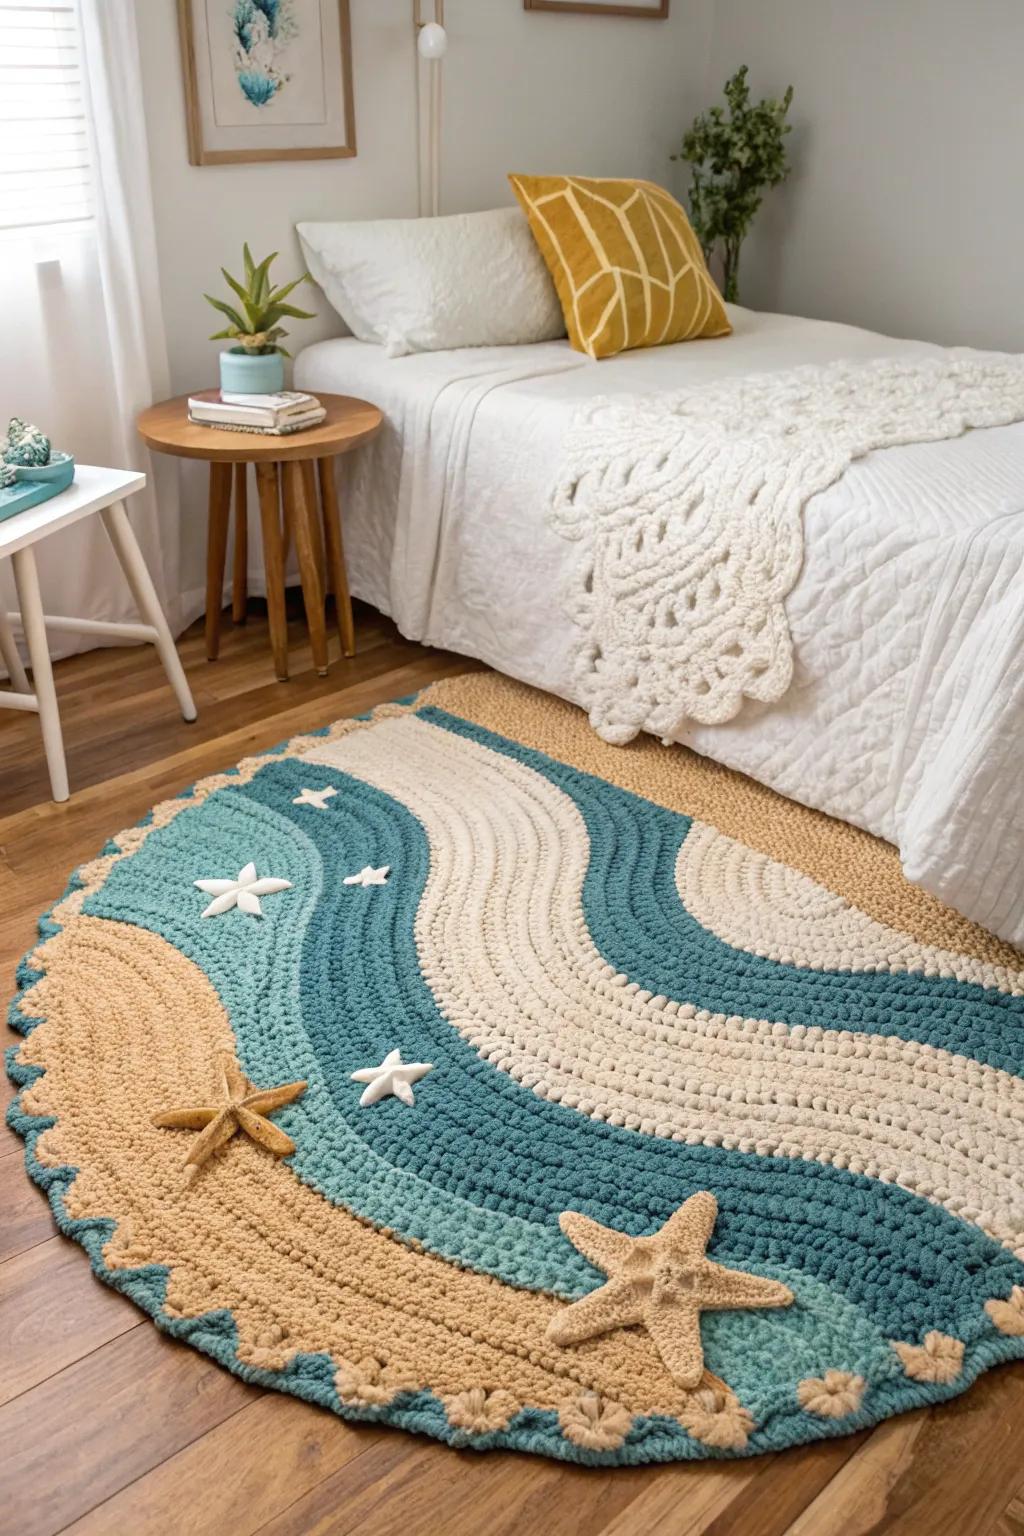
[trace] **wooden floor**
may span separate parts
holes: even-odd
[[[1024,1536],[1024,1367],[998,1369],[953,1404],[890,1421],[873,1432],[749,1461],[649,1469],[586,1470],[513,1454],[458,1452],[392,1430],[352,1426],[296,1400],[248,1387],[200,1355],[163,1337],[130,1303],[94,1280],[83,1251],[54,1232],[48,1205],[23,1172],[21,1142],[0,1126],[0,1532],[45,1536],[64,1530],[91,1536],[458,1536],[856,1536],[885,1532],[933,1536]],[[58,896],[71,869],[159,799],[243,755],[474,665],[403,642],[388,623],[363,610],[357,659],[333,662],[327,679],[316,677],[297,622],[293,627],[293,680],[273,682],[264,617],[254,610],[245,628],[227,629],[219,662],[207,664],[198,628],[183,639],[181,650],[200,711],[197,724],[180,721],[151,650],[97,650],[56,668],[72,787],[70,804],[51,804],[34,718],[0,711],[0,993],[10,994],[15,963],[35,938],[35,916]]]

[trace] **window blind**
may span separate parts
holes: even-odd
[[[0,232],[34,229],[38,227],[82,225],[92,219],[92,191],[77,22],[73,0],[55,4],[33,0],[0,0]]]

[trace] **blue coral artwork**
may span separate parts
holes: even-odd
[[[299,25],[292,0],[234,0],[231,9],[235,69],[239,88],[247,101],[257,107],[265,107],[288,84],[287,57],[290,45],[298,37]]]

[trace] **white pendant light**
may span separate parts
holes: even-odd
[[[444,27],[436,22],[429,22],[420,27],[417,46],[420,57],[429,60],[441,60],[447,52],[448,42],[447,32]]]

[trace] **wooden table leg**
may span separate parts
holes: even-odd
[[[214,462],[210,464],[205,632],[208,660],[216,660],[219,654],[220,624],[230,509],[232,475],[230,464]]]
[[[276,464],[259,462],[255,467],[259,497],[270,636],[276,678],[281,681],[288,681],[288,649],[285,598],[285,572],[279,496],[279,470]]]
[[[324,536],[328,571],[334,594],[337,627],[343,656],[352,657],[357,653],[353,616],[346,569],[341,522],[335,475],[335,464],[332,458],[322,458],[318,462]]]
[[[247,600],[248,527],[247,520],[247,464],[239,463],[234,466],[234,540],[232,594],[232,619],[234,624],[244,624],[246,620]]]
[[[304,603],[314,665],[319,675],[326,676],[328,666],[323,587],[318,553],[319,539],[314,498],[310,493],[311,472],[307,477],[303,463],[288,461],[283,464],[285,518],[290,527],[298,558]]]

